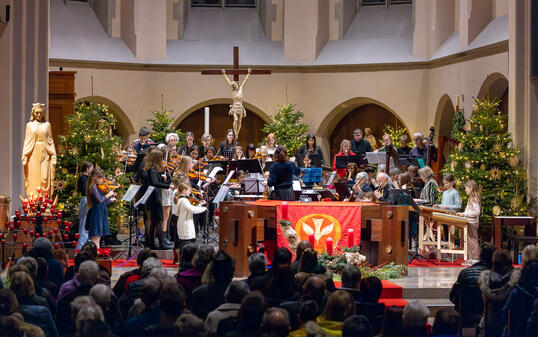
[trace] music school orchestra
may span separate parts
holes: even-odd
[[[263,197],[278,200],[334,200],[352,202],[381,202],[396,203],[394,190],[406,191],[419,205],[433,207],[452,216],[466,218],[468,225],[468,251],[470,263],[479,258],[478,229],[480,210],[480,189],[473,180],[465,182],[465,190],[469,197],[464,209],[461,197],[454,187],[455,177],[449,174],[443,177],[443,192],[438,186],[431,165],[436,159],[437,151],[433,144],[433,131],[427,139],[420,131],[413,135],[414,148],[408,147],[409,139],[405,135],[400,138],[400,147],[393,146],[391,135],[385,134],[382,139],[383,147],[377,148],[376,140],[368,128],[353,130],[352,140],[342,139],[339,151],[332,159],[330,168],[313,132],[307,135],[303,146],[295,153],[287,153],[285,146],[279,146],[275,134],[268,134],[259,147],[252,143],[241,145],[236,139],[234,129],[227,130],[225,138],[215,147],[215,141],[210,134],[201,135],[199,146],[192,131],[186,132],[185,144],[179,144],[179,136],[173,132],[167,135],[165,144],[156,144],[150,137],[149,128],[142,127],[138,139],[117,157],[133,175],[134,182],[141,185],[137,198],[142,198],[150,186],[154,188],[141,209],[144,215],[145,246],[155,249],[173,249],[176,263],[182,246],[188,242],[196,241],[197,235],[214,229],[215,210],[221,200]],[[80,246],[90,237],[97,245],[100,237],[107,234],[106,205],[117,199],[113,189],[101,190],[95,187],[103,182],[101,172],[90,163],[84,163],[78,189],[84,192],[79,209],[81,227]],[[410,211],[410,249],[417,246],[419,213]],[[371,163],[369,157],[381,158],[382,162]],[[88,204],[98,205],[88,214]],[[331,171],[322,175],[322,167]],[[448,233],[452,228],[443,229]]]

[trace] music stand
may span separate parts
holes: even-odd
[[[302,176],[301,180],[302,180],[304,184],[311,184],[318,183],[322,181],[322,169],[319,167],[316,167],[312,168],[304,168],[304,173]]]
[[[240,159],[242,160],[232,161],[230,163],[230,170],[235,169],[233,170],[239,171],[237,170],[242,170],[248,173],[249,174],[258,173],[262,173],[262,168],[260,162],[256,159]]]
[[[225,171],[229,162],[228,160],[219,160],[217,161],[209,161],[208,160],[207,165],[214,167],[220,167]]]
[[[139,191],[141,187],[141,185],[131,184],[128,189],[123,196],[121,200],[129,203],[129,227],[128,248],[124,250],[114,258],[117,260],[121,256],[127,252],[127,260],[123,263],[118,266],[121,266],[129,261],[134,258],[138,256],[139,250],[139,229],[137,225],[138,215],[138,208],[133,206],[133,201]],[[135,232],[136,250],[136,254],[131,257],[132,251],[132,243],[133,229],[133,225],[136,226]]]
[[[246,177],[244,183],[245,194],[263,194],[265,189],[265,180],[264,178],[256,177]]]
[[[394,189],[389,192],[389,200],[391,200],[391,204],[396,205],[407,205],[412,207],[416,212],[420,212],[420,208],[409,193],[409,191],[405,189]],[[425,261],[435,265],[439,265],[427,257],[420,254],[418,250],[414,254],[408,253],[409,256],[408,263],[411,263],[414,259],[420,262]]]
[[[329,186],[334,180],[337,174],[337,172],[336,171],[332,171],[327,180],[325,184],[325,186]]]
[[[311,161],[311,166],[321,168],[321,156],[318,154],[309,154],[309,156],[312,162]],[[304,159],[306,155],[307,154],[298,154],[294,157],[296,157],[296,160],[297,166],[302,167],[304,167]]]
[[[334,186],[340,198],[338,199],[342,200],[350,197],[351,196],[351,192],[347,184],[348,183],[334,183]]]
[[[357,166],[366,165],[368,162],[364,160],[364,155],[350,155],[348,156],[336,156],[335,159],[335,164],[337,169],[343,169],[347,167],[347,164],[352,162],[357,164]]]
[[[332,190],[328,189],[323,189],[318,191],[319,194],[321,199],[327,199],[327,198],[333,201],[337,201],[338,199],[334,194],[334,193]]]

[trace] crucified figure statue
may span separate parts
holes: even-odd
[[[241,85],[236,81],[231,81],[226,74],[226,72],[223,68],[221,71],[232,91],[233,102],[230,106],[229,115],[233,115],[234,120],[233,124],[233,128],[235,135],[237,141],[241,126],[242,120],[246,115],[246,111],[243,105],[243,94],[242,90],[250,75],[252,71],[251,68],[248,68],[248,72]]]

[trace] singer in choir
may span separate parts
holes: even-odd
[[[193,132],[189,131],[188,131],[185,133],[185,137],[186,143],[180,147],[179,152],[182,156],[184,155],[188,155],[191,149],[195,147],[197,148],[197,147],[194,141],[195,137]]]
[[[319,155],[321,162],[322,166],[324,164],[324,160],[323,153],[320,146],[317,145],[316,138],[314,134],[313,133],[309,133],[306,138],[306,144],[301,146],[298,151],[298,154],[302,155],[311,154]]]
[[[399,155],[409,156],[411,149],[408,145],[408,143],[409,139],[408,139],[407,135],[402,135],[400,138],[400,146],[397,150]]]
[[[351,142],[351,151],[356,154],[364,154],[367,152],[373,152],[371,144],[367,140],[363,139],[363,133],[361,129],[358,128],[353,131],[353,139]]]
[[[418,132],[413,135],[413,140],[416,146],[410,151],[410,153],[409,158],[414,159],[422,158],[424,161],[426,165],[427,155],[427,147],[424,143],[424,136],[422,133]]]
[[[277,142],[276,136],[272,133],[269,133],[266,138],[266,144],[267,150],[269,155],[273,155],[277,147],[278,147]]]
[[[343,139],[340,145],[340,150],[335,156],[333,162],[333,168],[332,166],[333,171],[336,171],[340,179],[343,179],[346,175],[346,168],[341,168],[337,169],[336,166],[336,157],[341,156],[347,156],[356,155],[350,149],[351,145],[350,141],[346,139]]]
[[[205,155],[206,150],[212,145],[213,139],[212,135],[208,133],[205,133],[201,138],[201,144],[199,147],[199,153],[200,157],[204,157]]]
[[[217,154],[223,156],[229,160],[233,159],[234,155],[234,147],[239,145],[239,142],[235,140],[235,135],[233,129],[228,129],[226,133],[225,139],[220,143],[218,152]]]

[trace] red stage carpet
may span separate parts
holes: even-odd
[[[422,261],[414,260],[407,266],[412,267],[460,267],[460,268],[465,266],[461,266],[464,261],[461,259],[454,260],[453,262],[449,261],[440,261],[433,259],[430,260],[435,263],[435,264],[428,262],[430,261]]]

